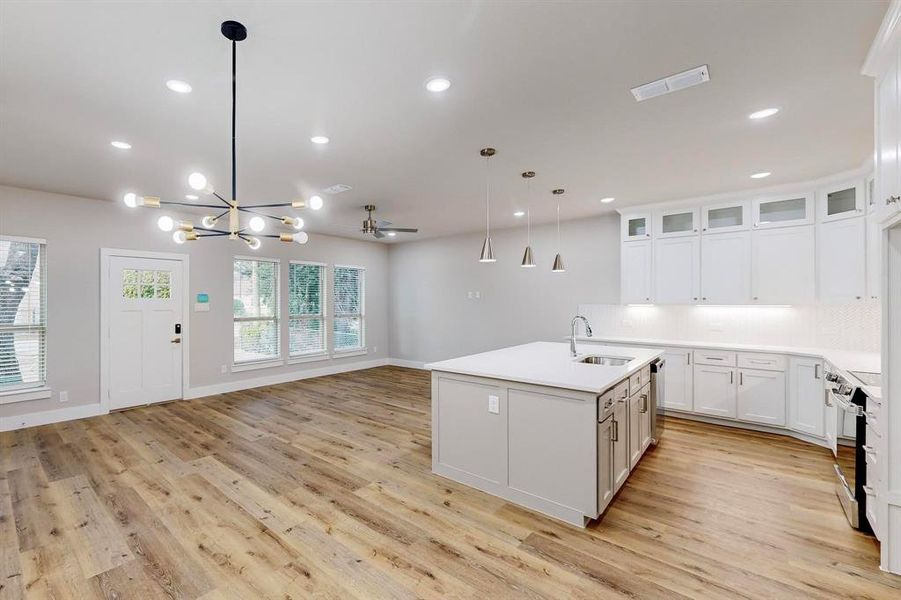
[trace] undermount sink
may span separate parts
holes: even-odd
[[[609,356],[594,355],[581,358],[577,362],[589,364],[608,366],[622,366],[634,359],[631,357],[619,357]]]

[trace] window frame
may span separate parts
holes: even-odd
[[[36,330],[40,332],[40,380],[32,383],[4,384],[0,383],[0,404],[12,402],[49,398],[51,394],[48,384],[49,358],[48,346],[49,324],[49,304],[47,262],[47,249],[48,245],[46,239],[0,234],[0,241],[25,243],[39,245],[38,265],[40,269],[40,286],[43,320],[43,325],[0,325],[0,330],[12,332]]]
[[[331,327],[333,331],[332,342],[332,356],[342,356],[358,354],[364,354],[367,352],[366,341],[366,319],[365,315],[366,281],[366,267],[357,265],[332,264],[333,276],[332,285],[334,286],[337,280],[335,273],[336,269],[352,269],[357,270],[361,273],[359,291],[359,313],[339,313],[336,305],[333,305]],[[358,317],[360,320],[360,346],[338,349],[334,347],[334,341],[336,337],[334,334],[334,325],[336,320],[343,317]],[[332,301],[334,304],[337,294],[333,288],[332,293]]]
[[[232,307],[233,319],[232,327],[233,331],[232,336],[233,340],[231,358],[233,372],[265,367],[283,363],[281,320],[281,259],[257,256],[234,255],[232,259],[233,275],[232,287],[233,295]],[[276,277],[274,286],[275,308],[274,317],[234,317],[234,263],[237,261],[269,262],[274,264]],[[235,357],[234,324],[241,322],[266,322],[274,321],[277,338],[276,344],[277,354],[273,357],[251,360],[237,361]]]
[[[288,297],[287,330],[286,342],[287,346],[287,359],[289,363],[305,362],[319,358],[328,358],[330,338],[328,334],[329,326],[329,315],[328,306],[331,296],[328,292],[328,263],[314,261],[288,260],[288,279],[286,287]],[[320,315],[302,315],[292,316],[290,312],[291,298],[291,265],[315,266],[320,268]],[[321,349],[293,354],[291,353],[290,329],[292,321],[315,320],[316,318],[322,322],[322,344]]]

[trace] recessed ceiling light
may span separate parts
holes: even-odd
[[[195,201],[193,200],[198,200],[199,197],[196,195],[192,194],[188,194],[184,197],[188,200]]]
[[[779,108],[769,108],[761,110],[751,113],[747,118],[754,119],[763,119],[774,115],[779,112]]]
[[[318,135],[310,138],[311,142],[315,144],[319,144],[320,145],[329,143],[329,138],[325,136]]]
[[[525,215],[525,212],[520,210],[513,213],[515,217],[521,217]]]
[[[601,198],[600,202],[603,203],[610,203],[614,201],[616,199],[613,197],[603,197],[605,198]]]
[[[128,142],[114,140],[110,142],[112,146],[118,149],[127,150],[132,148],[131,144],[127,143]]]
[[[186,82],[178,80],[172,80],[168,80],[166,83],[167,88],[175,92],[184,94],[192,92],[192,86]]]
[[[765,178],[771,175],[771,173],[769,172],[760,172],[758,173],[752,174],[750,177],[754,179],[760,179]]]
[[[386,234],[390,237],[394,237],[396,236],[396,232],[389,232]]]
[[[433,77],[426,81],[425,87],[429,91],[435,93],[439,93],[447,90],[451,86],[451,82],[447,79],[442,77]]]

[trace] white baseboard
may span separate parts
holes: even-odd
[[[39,412],[0,418],[0,431],[8,431],[84,418],[96,416],[107,413],[99,403],[95,403]]]
[[[389,365],[389,359],[383,359],[355,362],[344,364],[332,364],[319,368],[293,371],[253,378],[243,379],[205,386],[189,388],[184,395],[184,399],[190,399],[237,391],[317,377]]]
[[[804,433],[781,427],[772,426],[735,421],[711,416],[685,412],[674,409],[666,409],[665,414],[674,418],[678,418],[735,428],[787,436],[816,445],[826,448],[830,447],[828,442],[824,439]]]
[[[416,361],[394,358],[388,358],[388,365],[424,370],[425,363],[420,361]]]

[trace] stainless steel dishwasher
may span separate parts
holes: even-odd
[[[660,358],[651,364],[651,379],[650,383],[651,403],[654,408],[651,412],[651,444],[656,445],[661,438],[665,425],[665,360]]]

